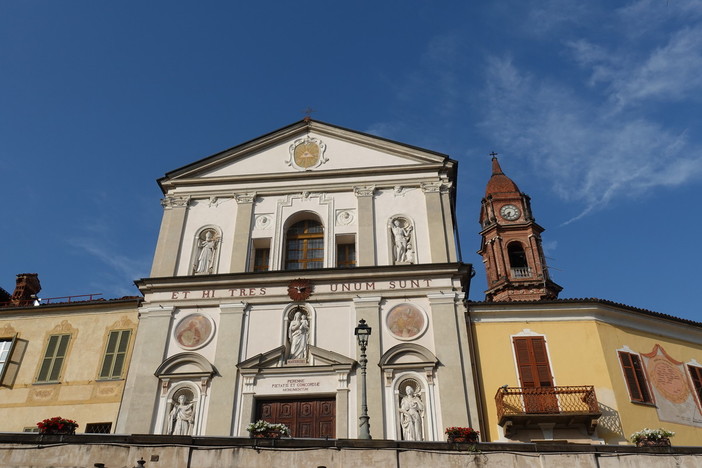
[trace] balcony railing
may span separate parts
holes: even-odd
[[[557,386],[552,387],[527,388],[517,387],[500,387],[495,397],[499,425],[511,427],[519,425],[526,426],[543,422],[552,422],[562,425],[569,426],[586,423],[588,432],[592,433],[601,414],[593,386]]]
[[[529,267],[520,267],[516,268],[511,268],[511,272],[512,278],[528,278],[532,276],[531,268]]]

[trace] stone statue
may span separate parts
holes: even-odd
[[[425,408],[418,392],[416,395],[414,390],[411,386],[407,386],[405,391],[407,395],[401,400],[400,407],[400,421],[402,429],[402,436],[403,440],[414,441],[421,441],[424,439],[423,432],[423,415]]]
[[[413,230],[412,226],[408,223],[403,227],[401,220],[396,218],[392,221],[392,225],[391,229],[393,237],[394,259],[395,264],[400,263],[413,263],[414,259],[414,253],[411,253],[411,258],[408,257],[408,249],[411,251],[412,232]]]
[[[218,241],[219,240],[214,239],[214,235],[212,230],[206,231],[204,240],[198,240],[199,255],[195,264],[194,265],[194,273],[213,273],[214,262]]]
[[[305,359],[307,351],[309,336],[309,331],[310,327],[307,315],[297,310],[289,326],[288,332],[288,336],[290,344],[290,350],[288,359]]]
[[[180,395],[178,398],[178,403],[174,405],[169,415],[170,423],[170,429],[169,434],[174,435],[191,435],[192,428],[194,423],[194,415],[193,402],[187,403],[187,399],[185,395]]]

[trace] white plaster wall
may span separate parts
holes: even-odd
[[[354,322],[355,312],[351,303],[326,303],[322,304],[314,305],[317,315],[318,326],[316,328],[315,345],[321,348],[332,351],[348,357],[354,359],[356,354],[355,349],[356,343],[354,334],[354,330],[356,323]]]
[[[230,272],[231,257],[234,240],[234,226],[237,210],[237,202],[232,198],[218,199],[211,207],[209,199],[200,199],[192,200],[188,209],[180,247],[180,255],[177,270],[177,276],[190,275],[191,260],[196,233],[204,226],[209,225],[217,226],[222,232],[222,237],[219,248],[219,257],[217,273],[226,273]]]
[[[327,136],[321,136],[311,132],[310,137],[320,139],[327,146],[324,155],[328,160],[316,170],[328,170],[365,167],[382,167],[413,164],[411,160],[369,148],[346,142]],[[294,138],[282,143],[265,149],[238,160],[227,166],[219,168],[205,174],[206,177],[212,177],[238,175],[243,173],[254,174],[296,172],[301,172],[286,163],[290,157],[289,147],[298,138]]]
[[[246,343],[244,360],[254,356],[271,350],[281,345],[281,340],[283,324],[283,313],[284,305],[279,305],[254,306],[248,313],[248,330],[244,339]]]

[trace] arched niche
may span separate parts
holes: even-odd
[[[193,240],[191,259],[189,265],[189,273],[195,275],[202,275],[218,273],[218,267],[219,255],[221,248],[222,232],[220,228],[214,225],[207,225],[200,228],[196,233]]]
[[[314,308],[306,304],[291,304],[286,307],[283,312],[283,329],[282,344],[285,348],[284,358],[283,363],[297,365],[310,363],[309,346],[315,344],[315,332],[316,324]],[[306,338],[302,344],[300,341],[300,335],[306,332]],[[299,319],[295,320],[299,313]],[[300,354],[301,347],[303,352]]]
[[[208,391],[212,378],[217,374],[217,370],[205,357],[193,352],[184,352],[172,356],[163,361],[154,374],[159,380],[161,391],[158,405],[155,429],[157,433],[184,435],[199,435],[204,426],[208,397]],[[188,430],[189,434],[184,434],[182,428],[187,426],[181,422],[185,419],[189,419]],[[184,402],[179,399],[184,396]]]
[[[407,215],[398,214],[389,218],[387,224],[390,265],[414,264],[418,263],[418,256],[414,221]]]

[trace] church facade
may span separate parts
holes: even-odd
[[[461,262],[457,246],[455,219],[456,162],[445,155],[307,119],[170,172],[158,181],[163,191],[164,213],[150,277],[136,281],[144,297],[134,349],[115,432],[223,436],[248,436],[247,426],[260,418],[288,424],[294,437],[358,438],[362,396],[360,352],[354,332],[362,319],[372,329],[367,348],[367,398],[372,438],[430,441],[445,440],[443,430],[449,426],[479,426],[479,412],[465,305],[472,267]]]

